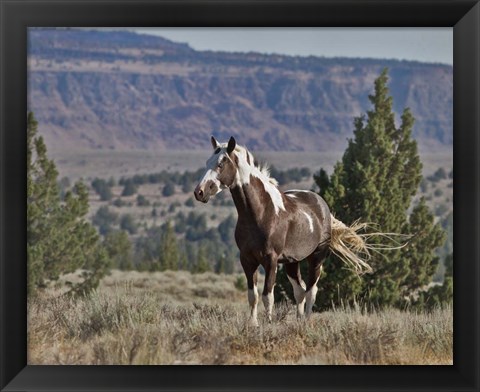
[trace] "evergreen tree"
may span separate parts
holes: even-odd
[[[133,181],[131,180],[127,180],[124,184],[124,188],[122,192],[122,196],[129,196],[134,195],[137,191],[137,187]]]
[[[133,269],[133,262],[132,245],[129,239],[128,235],[125,231],[121,230],[122,231],[112,231],[105,236],[104,241],[104,246],[114,268],[118,268],[122,270],[129,270]]]
[[[130,214],[125,214],[121,216],[120,221],[120,227],[121,229],[126,231],[130,234],[136,234],[138,230],[138,227],[133,216]]]
[[[434,249],[443,243],[442,229],[433,223],[433,216],[422,201],[414,210],[410,218],[407,212],[419,187],[422,167],[418,153],[416,141],[411,138],[414,119],[409,109],[404,110],[399,128],[395,126],[392,97],[389,97],[387,69],[375,80],[375,92],[369,98],[373,106],[372,110],[354,120],[354,138],[350,139],[342,160],[336,164],[330,177],[322,170],[315,178],[321,195],[326,201],[335,217],[348,225],[357,220],[376,224],[375,229],[382,232],[412,234],[409,244],[401,249],[385,251],[381,253],[373,252],[369,263],[375,272],[359,277],[343,267],[342,263],[334,255],[327,258],[316,305],[321,308],[328,308],[334,303],[352,303],[356,300],[363,300],[378,306],[390,305],[399,306],[412,291],[430,282],[433,273],[432,266],[435,262]],[[386,242],[386,238],[378,237],[371,240],[372,244]],[[285,286],[284,290],[290,295],[290,289]]]
[[[96,230],[85,219],[88,209],[88,191],[85,185],[79,182],[74,185],[73,189],[66,192],[62,201],[57,183],[58,174],[54,162],[47,157],[47,149],[42,137],[37,135],[38,124],[35,119],[33,113],[29,112],[27,118],[27,244],[28,266],[28,295],[34,295],[38,288],[44,287],[47,281],[57,280],[60,275],[82,269],[83,282],[71,287],[72,292],[84,293],[97,286],[100,279],[105,273],[108,266],[108,257],[104,249],[101,245]]]
[[[141,207],[145,206],[149,206],[150,204],[149,200],[144,196],[139,194],[137,197],[137,206]]]
[[[118,220],[118,214],[117,214],[109,209],[108,206],[101,206],[94,215],[92,219],[93,224],[98,227],[100,234],[105,235],[109,233],[112,229],[112,225],[116,224]]]
[[[224,254],[218,257],[214,267],[214,272],[218,274],[227,272],[226,271],[226,258]]]
[[[196,263],[193,267],[192,272],[193,273],[203,273],[209,271],[211,271],[211,267],[208,261],[207,255],[206,254],[206,250],[204,246],[199,246],[197,254]]]
[[[101,202],[102,201],[107,201],[111,200],[112,196],[111,188],[110,187],[107,182],[103,179],[96,178],[91,183],[92,187],[100,197]]]
[[[435,249],[444,242],[445,233],[440,227],[440,225],[434,225],[434,217],[425,203],[425,199],[422,197],[418,205],[415,206],[409,218],[409,224],[406,229],[408,233],[414,235],[413,240],[403,253],[403,256],[409,260],[415,261],[409,264],[409,273],[404,283],[404,294],[412,293],[419,288],[429,283],[437,268],[439,263],[439,258],[435,253]]]
[[[164,186],[162,190],[162,195],[166,197],[171,196],[175,194],[175,186],[173,182],[169,181],[164,185]]]
[[[179,258],[179,249],[176,237],[174,230],[170,221],[168,221],[164,226],[160,241],[159,248],[159,258],[161,270],[178,270]]]
[[[412,298],[412,307],[420,311],[431,310],[439,306],[451,305],[453,302],[453,254],[449,254],[445,259],[445,274],[443,283],[440,285],[434,285],[427,290],[419,292],[417,298]]]

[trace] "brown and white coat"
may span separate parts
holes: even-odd
[[[226,143],[220,144],[213,136],[211,140],[214,152],[207,162],[207,170],[194,192],[197,200],[206,203],[210,197],[228,188],[230,191],[238,213],[238,220],[235,233],[235,239],[240,251],[240,260],[247,279],[248,289],[248,298],[251,309],[251,322],[257,326],[257,306],[258,302],[257,281],[257,271],[260,264],[265,269],[265,281],[262,298],[265,306],[267,318],[271,322],[273,306],[273,293],[278,263],[284,263],[287,275],[293,287],[297,306],[297,316],[303,316],[306,302],[307,317],[311,312],[315,300],[322,263],[330,250],[331,222],[332,218],[328,207],[324,200],[314,192],[300,190],[280,191],[275,180],[270,177],[267,169],[255,165],[253,155],[245,148],[237,145],[233,137]],[[309,269],[307,283],[302,280],[299,263],[303,260],[307,260]]]

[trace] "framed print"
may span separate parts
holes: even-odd
[[[5,391],[34,390],[479,390],[479,210],[480,4],[476,1],[201,1],[1,1],[1,263],[0,388]],[[270,28],[297,51],[308,45],[299,31],[320,28],[387,28],[408,29],[445,26],[453,30],[453,65],[404,60],[339,59],[335,52],[320,60],[311,53],[276,54],[272,40],[252,36],[244,40],[267,45],[266,49],[235,49],[243,30]],[[223,48],[195,49],[177,39],[150,36],[151,29],[201,36],[199,28],[222,31]],[[423,152],[428,149],[430,158],[422,168],[412,132]],[[442,223],[450,236],[441,256],[433,251],[443,244]],[[453,307],[438,307],[443,294],[453,296]],[[454,149],[445,168],[441,159],[447,148]],[[387,175],[382,165],[367,165],[374,161],[392,162]],[[315,288],[324,276],[331,280],[317,293]],[[423,264],[408,264],[403,255],[423,260]],[[421,138],[412,126],[414,120],[428,137]],[[329,156],[330,162],[317,160],[318,150]],[[253,156],[274,165],[269,172]],[[356,274],[335,268],[342,261]],[[396,162],[400,150],[404,154],[402,171]],[[383,177],[384,192],[372,191]],[[221,81],[214,73],[227,73],[231,79]],[[404,40],[388,45],[400,51]],[[362,232],[372,222],[375,232]],[[445,278],[432,283],[435,272]],[[27,268],[27,259],[41,262]],[[371,44],[367,35],[358,46]],[[376,254],[391,251],[389,259]],[[393,101],[387,93],[390,79]],[[44,242],[32,245],[32,237]]]

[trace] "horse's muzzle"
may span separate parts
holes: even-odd
[[[207,182],[202,185],[198,185],[195,189],[194,193],[196,200],[200,201],[204,203],[207,203],[210,197],[218,192],[218,187],[213,181],[209,180]]]
[[[197,186],[194,191],[194,195],[197,201],[204,202],[202,203],[207,203],[209,199],[210,195],[204,191],[203,187]]]

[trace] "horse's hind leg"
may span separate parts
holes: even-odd
[[[300,269],[300,263],[298,262],[284,264],[285,269],[289,280],[292,285],[297,306],[297,318],[303,317],[305,305],[306,287],[305,283],[302,279]]]
[[[316,296],[318,290],[317,285],[322,269],[322,264],[328,253],[328,248],[317,251],[310,255],[307,259],[309,267],[307,284],[306,291],[306,314],[307,318],[311,315],[313,306],[315,302]]]

